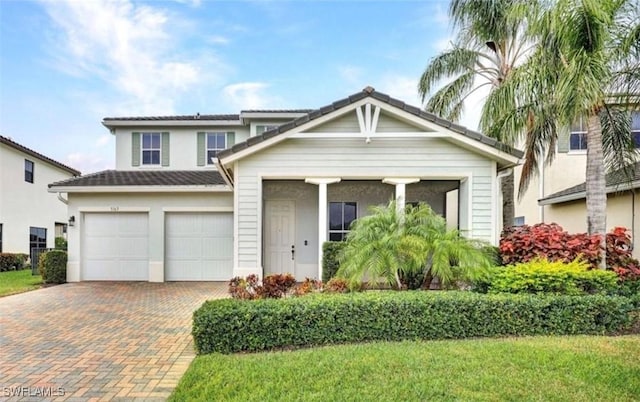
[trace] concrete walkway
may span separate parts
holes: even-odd
[[[195,356],[191,334],[192,313],[206,300],[227,297],[227,283],[196,282],[167,283],[85,282],[56,286],[11,296],[0,298],[0,400],[66,400],[73,401],[102,400],[166,400]]]

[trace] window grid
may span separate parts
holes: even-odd
[[[206,162],[208,166],[214,163],[213,160],[217,155],[217,153],[225,149],[226,149],[226,132],[208,132],[206,138]]]
[[[142,145],[141,149],[142,155],[142,165],[161,165],[161,133],[142,133]]]
[[[640,111],[633,111],[631,114],[631,131],[632,137],[634,140],[636,148],[640,148]]]
[[[346,239],[346,235],[350,232],[350,228],[352,224],[357,218],[357,202],[329,202],[329,241],[343,241]]]
[[[34,183],[34,162],[29,160],[25,159],[25,169],[24,173],[25,177],[25,181],[30,183]]]
[[[30,239],[29,237],[30,245],[30,252],[35,248],[41,248],[43,249],[47,247],[47,229],[45,228],[34,227],[30,227]]]
[[[581,118],[571,126],[569,141],[569,150],[587,150],[587,128],[585,119]]]

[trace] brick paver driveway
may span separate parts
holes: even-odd
[[[17,392],[30,394],[32,400],[102,400],[143,398],[147,400],[162,400],[168,397],[194,357],[191,330],[192,312],[207,299],[226,297],[226,284],[204,282],[182,283],[108,283],[84,282],[51,287],[31,292],[0,298],[0,401]],[[42,397],[43,392],[52,396]]]

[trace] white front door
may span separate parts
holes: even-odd
[[[265,264],[265,275],[281,273],[295,273],[295,202],[290,200],[266,200],[265,205],[265,256],[264,260]]]

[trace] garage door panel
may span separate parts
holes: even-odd
[[[166,258],[165,262],[167,280],[227,280],[231,278],[232,274],[233,244],[233,217],[231,213],[174,213],[166,215],[166,241],[165,248]]]
[[[84,216],[82,252],[83,256],[82,280],[148,280],[149,261],[148,254],[148,215],[141,213],[86,213]]]

